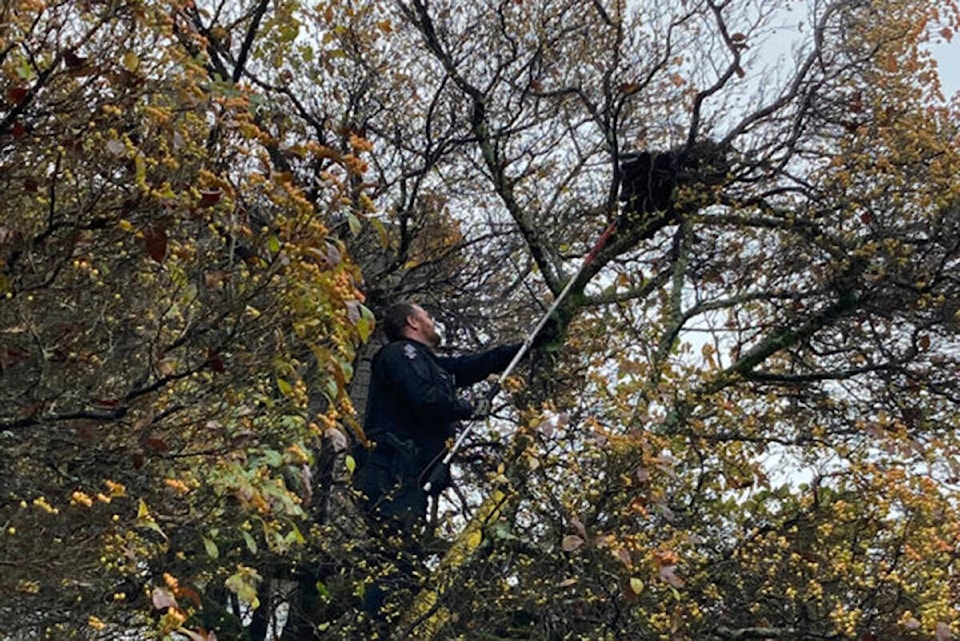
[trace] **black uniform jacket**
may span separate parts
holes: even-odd
[[[384,436],[389,433],[402,440],[413,442],[428,461],[442,451],[446,440],[455,435],[457,422],[471,417],[473,409],[470,403],[457,397],[456,388],[469,386],[505,369],[520,348],[521,344],[507,345],[472,355],[449,357],[436,355],[428,346],[413,340],[397,340],[380,349],[373,359],[370,385],[365,420],[365,433],[371,441],[386,445]]]

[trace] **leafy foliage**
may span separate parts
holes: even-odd
[[[956,104],[944,102],[925,43],[954,36],[960,17],[952,1],[769,3],[463,2],[143,2],[42,3],[23,0],[5,9],[0,55],[4,84],[0,179],[14,215],[0,223],[0,423],[3,542],[0,616],[10,632],[115,636],[134,627],[197,638],[267,638],[268,618],[289,605],[285,638],[357,638],[356,597],[389,550],[373,549],[343,504],[338,459],[356,425],[346,393],[372,331],[371,309],[411,295],[434,309],[452,342],[469,347],[520,336],[565,285],[610,220],[617,230],[579,276],[558,314],[563,338],[534,355],[501,399],[490,423],[460,457],[460,491],[442,505],[432,545],[447,547],[474,514],[484,518],[425,582],[427,589],[393,631],[412,638],[950,638],[958,624],[956,402],[960,156]],[[795,46],[775,59],[781,37]]]
[[[8,214],[0,226],[0,377],[0,441],[2,445],[2,628],[58,638],[72,629],[115,638],[119,631],[150,623],[147,615],[158,613],[158,629],[208,638],[192,613],[226,603],[226,589],[255,606],[258,573],[250,567],[299,546],[311,496],[310,471],[315,445],[353,409],[344,393],[358,342],[370,332],[357,287],[360,275],[325,222],[339,206],[319,210],[269,157],[283,139],[261,127],[257,106],[266,97],[249,86],[209,73],[210,58],[195,49],[206,37],[190,28],[194,3],[163,2],[57,3],[20,2],[4,6],[1,59],[4,81],[2,178]],[[334,199],[353,170],[315,144],[297,153],[326,160],[330,176],[315,190]],[[240,16],[235,27],[242,32],[253,16]]]

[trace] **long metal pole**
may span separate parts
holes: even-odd
[[[569,280],[564,288],[528,335],[520,348],[506,368],[501,374],[492,388],[491,397],[497,393],[502,385],[529,350],[539,332],[543,327],[565,298],[579,277],[603,247],[618,225],[616,218],[604,231],[577,271]],[[442,460],[442,465],[449,465],[467,437],[472,433],[476,422],[472,422],[463,430]],[[432,484],[428,482],[423,488],[429,492]]]

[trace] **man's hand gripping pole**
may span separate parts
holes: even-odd
[[[601,250],[618,225],[619,219],[615,219],[603,232],[595,245],[585,258],[579,269],[569,280],[564,288],[528,335],[520,348],[506,368],[485,395],[490,402],[498,393],[506,379],[510,376],[521,359],[526,355],[539,333],[567,295],[581,274]],[[450,449],[437,467],[449,465],[467,437],[473,430],[477,422],[472,422],[462,431]],[[428,481],[422,488],[427,492],[431,491],[432,483]]]

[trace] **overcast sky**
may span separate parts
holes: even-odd
[[[948,99],[960,92],[960,36],[955,36],[953,42],[931,46],[931,50],[938,62],[944,94]]]

